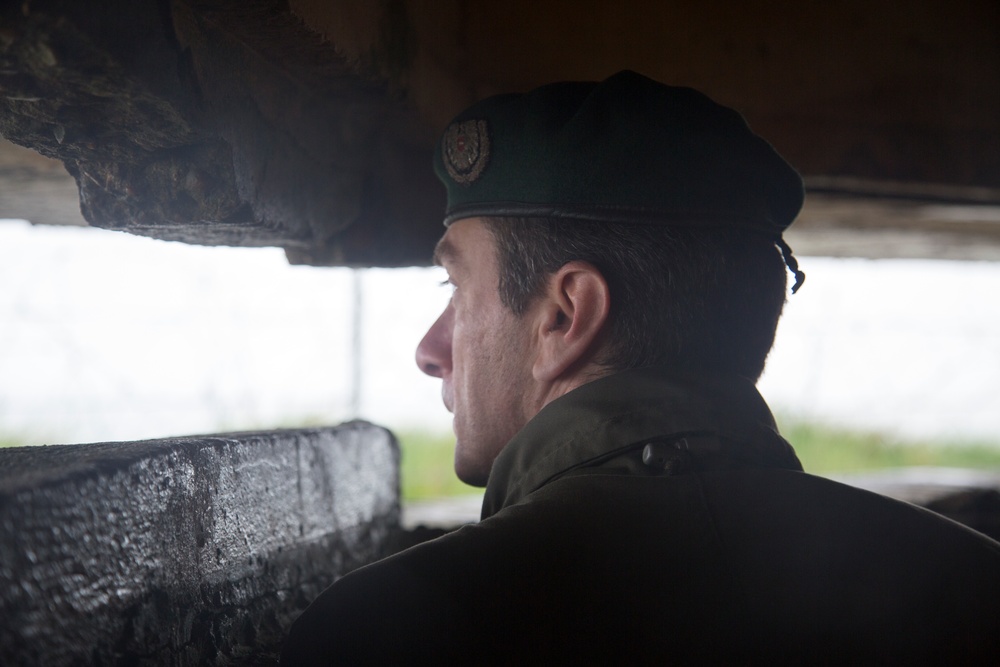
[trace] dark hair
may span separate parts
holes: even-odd
[[[608,341],[598,363],[616,370],[665,364],[679,370],[736,374],[756,381],[763,369],[785,299],[786,283],[785,263],[774,239],[760,233],[734,228],[705,228],[615,224],[601,222],[545,218],[482,218],[495,239],[500,277],[498,287],[501,302],[517,315],[522,315],[544,286],[546,278],[570,261],[581,260],[592,264],[603,274],[611,293],[610,327]]]

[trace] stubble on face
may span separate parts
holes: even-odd
[[[455,390],[456,404],[454,427],[456,437],[455,468],[460,479],[474,485],[485,486],[494,461],[507,443],[529,420],[525,404],[530,392],[531,371],[525,368],[526,337],[511,313],[507,312],[502,321],[485,318],[480,320],[482,327],[470,332],[472,339],[482,341],[479,345],[470,346],[468,356],[462,361],[464,384]]]
[[[453,424],[456,437],[455,468],[457,476],[467,483],[478,486],[486,485],[494,460],[506,444],[527,422],[532,391],[531,370],[532,351],[529,319],[516,316],[499,301],[496,251],[493,237],[481,222],[471,219],[453,223],[439,245],[435,257],[445,267],[454,286],[450,318],[447,309],[439,324],[450,327],[450,359],[442,376],[444,397],[454,414]]]

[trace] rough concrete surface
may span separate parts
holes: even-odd
[[[79,210],[90,225],[164,239],[209,245],[280,246],[298,263],[396,266],[428,263],[439,229],[445,194],[429,166],[435,133],[380,84],[357,76],[332,46],[304,28],[282,0],[101,0],[36,0],[0,3],[0,136],[63,162],[79,188]],[[0,218],[46,215],[21,197]]]
[[[65,174],[0,199],[0,217],[23,217],[39,222],[83,216],[90,225],[187,243],[284,247],[291,263],[319,265],[395,266],[427,264],[440,231],[445,191],[430,169],[434,142],[454,113],[495,92],[523,91],[554,80],[596,80],[628,67],[674,85],[692,85],[739,112],[805,175],[809,192],[826,197],[794,227],[809,251],[848,256],[896,256],[995,259],[1000,254],[995,210],[1000,199],[1000,7],[995,0],[898,2],[885,0],[809,3],[786,0],[734,3],[578,0],[574,2],[427,0],[398,0],[362,3],[318,0],[11,0],[0,3],[0,136],[64,163],[80,195],[55,211],[46,186],[66,184]],[[0,171],[0,189],[13,190],[37,174],[30,163]],[[938,204],[959,205],[943,215]]]
[[[109,443],[0,450],[0,665],[131,664],[267,664],[274,661],[288,625],[316,594],[345,572],[385,554],[399,529],[398,444],[389,432],[361,421],[333,428],[245,433],[125,443]]]

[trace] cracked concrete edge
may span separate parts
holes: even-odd
[[[289,624],[320,591],[346,572],[389,553],[399,532],[399,446],[390,432],[360,421],[338,427],[216,435],[124,443],[0,449],[0,664],[233,664],[275,656]]]

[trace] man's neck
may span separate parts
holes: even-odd
[[[529,420],[535,416],[540,410],[553,401],[584,385],[617,372],[616,370],[591,362],[582,367],[574,369],[541,389],[539,400],[535,401],[530,415],[527,415]]]

